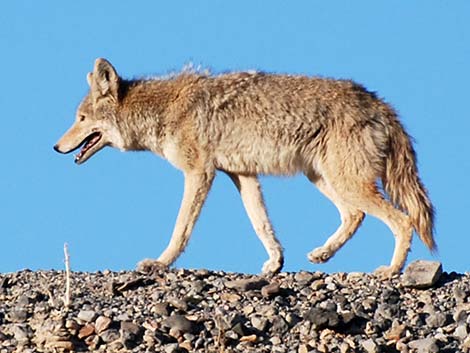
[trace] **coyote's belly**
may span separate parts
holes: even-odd
[[[297,148],[290,146],[274,146],[270,144],[263,145],[254,143],[252,144],[241,144],[235,148],[220,148],[215,151],[215,168],[233,173],[248,174],[283,175],[293,175],[303,170],[303,159],[300,155]]]

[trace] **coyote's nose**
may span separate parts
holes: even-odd
[[[58,144],[57,144],[53,146],[53,148],[56,152],[61,153],[62,153],[59,149],[59,148]]]

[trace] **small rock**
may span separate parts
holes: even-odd
[[[336,291],[337,289],[337,285],[335,283],[331,282],[332,283],[328,283],[326,286],[326,290],[327,289],[330,291]]]
[[[430,314],[425,321],[428,326],[432,328],[437,328],[446,326],[448,319],[446,314],[439,312],[438,312]]]
[[[77,318],[78,319],[84,322],[90,322],[94,321],[97,315],[95,311],[91,310],[82,310],[78,313]]]
[[[178,343],[172,343],[165,345],[164,351],[166,352],[164,353],[178,353],[179,347]]]
[[[280,294],[281,290],[279,283],[275,282],[273,282],[262,287],[261,289],[261,293],[263,296],[268,298],[273,297]]]
[[[243,307],[243,314],[244,312],[245,316],[247,316],[253,313],[254,311],[254,307],[251,305],[247,305]]]
[[[317,279],[311,283],[310,288],[314,290],[314,291],[318,291],[322,289],[326,288],[326,284],[324,279]]]
[[[75,320],[69,319],[65,321],[65,326],[68,330],[71,335],[76,335],[81,327],[80,326]]]
[[[402,278],[402,283],[405,287],[409,287],[423,289],[431,287],[438,281],[442,273],[442,266],[440,262],[430,261],[418,260],[411,263],[405,270],[404,274]]]
[[[26,295],[22,295],[17,299],[17,303],[15,303],[19,306],[25,306],[29,304],[31,302],[29,297]]]
[[[246,342],[253,343],[257,341],[258,339],[258,338],[255,334],[251,334],[253,335],[244,336],[239,339],[240,342]]]
[[[362,346],[367,353],[377,353],[379,352],[378,347],[374,340],[372,339],[367,339],[361,343],[362,345]]]
[[[123,343],[126,348],[133,348],[138,344],[142,331],[142,329],[137,325],[131,322],[121,322],[120,333],[121,339]]]
[[[105,343],[109,343],[119,339],[120,337],[120,335],[117,329],[107,329],[100,333],[99,336]]]
[[[352,282],[356,282],[361,280],[367,276],[367,274],[362,272],[351,272],[347,274],[347,280]]]
[[[274,318],[272,322],[271,331],[274,333],[282,335],[286,333],[289,329],[289,327],[285,320],[280,316],[278,316]]]
[[[303,286],[308,285],[314,278],[314,274],[310,273],[312,272],[301,271],[294,274],[294,280]]]
[[[150,320],[148,320],[142,324],[143,328],[144,328],[149,331],[154,332],[160,327],[159,323],[156,321],[152,319]]]
[[[221,300],[230,302],[232,303],[240,301],[241,297],[241,296],[235,293],[222,293],[220,296]]]
[[[78,338],[81,339],[90,336],[95,333],[95,328],[93,324],[87,324],[81,328],[78,333]]]
[[[99,344],[100,340],[99,336],[94,334],[85,338],[85,343],[91,350],[95,350]]]
[[[189,352],[193,351],[193,347],[191,343],[191,341],[186,340],[179,344],[180,349],[182,350],[186,349],[185,350]]]
[[[439,352],[439,349],[436,343],[436,339],[434,338],[423,338],[425,339],[414,340],[409,342],[408,345],[410,348],[414,349],[419,353],[435,353]]]
[[[470,351],[470,336],[466,337],[468,338],[465,338],[464,342],[462,344],[462,350],[463,348],[466,352]]]
[[[184,312],[186,312],[188,309],[188,304],[186,301],[176,298],[170,298],[168,301],[169,305],[170,304],[175,308]]]
[[[100,316],[96,319],[95,324],[95,329],[96,333],[100,334],[102,332],[108,329],[110,326],[112,322],[113,321],[109,318],[104,316]]]
[[[458,338],[461,341],[465,339],[468,335],[468,333],[467,328],[465,324],[461,324],[455,329],[454,334],[454,336]]]
[[[234,332],[239,336],[245,336],[246,334],[246,329],[243,323],[242,322],[238,322],[230,329]]]
[[[58,341],[48,341],[45,346],[46,348],[54,350],[63,350],[70,351],[74,349],[74,343],[69,340],[62,340]]]
[[[468,313],[467,308],[463,307],[457,307],[453,315],[453,320],[457,323],[465,323],[467,320],[469,316]]]
[[[169,304],[166,302],[162,302],[164,303],[157,303],[153,305],[152,312],[161,316],[169,316],[170,312]]]
[[[346,342],[342,342],[340,346],[340,353],[351,353],[352,351],[350,345]]]
[[[258,330],[262,332],[264,332],[265,331],[267,327],[268,321],[266,318],[256,315],[254,315],[250,320],[253,327]]]
[[[229,330],[224,333],[224,337],[232,340],[238,340],[239,336],[237,333],[232,330]]]
[[[398,320],[394,319],[396,320],[393,320],[391,328],[386,332],[384,336],[387,340],[396,342],[399,341],[403,334],[406,328],[405,324],[400,324]]]
[[[323,328],[328,327],[330,328],[335,327],[339,324],[340,321],[339,316],[336,311],[332,311],[325,309],[316,307],[309,310],[304,317],[304,319],[310,321],[314,325],[319,328]]]
[[[197,326],[195,322],[193,321],[188,320],[184,315],[179,315],[175,314],[167,318],[162,322],[163,326],[168,327],[171,329],[175,329],[181,332],[182,333],[194,333],[196,330]]]
[[[129,321],[130,319],[129,315],[126,313],[122,313],[120,314],[115,317],[115,321]]]
[[[272,337],[271,337],[269,341],[273,344],[273,346],[281,345],[282,341],[278,336],[274,336]]]
[[[260,278],[253,277],[251,278],[236,280],[226,281],[224,284],[226,288],[239,290],[241,291],[258,290],[269,283],[269,282],[264,279]]]
[[[23,307],[17,307],[7,313],[7,319],[12,322],[17,323],[21,323],[25,322],[28,318],[28,310]]]
[[[397,305],[381,304],[379,304],[374,314],[374,319],[377,321],[383,321],[384,319],[388,320],[392,320],[396,317],[399,310],[399,308]]]
[[[453,290],[453,295],[457,302],[458,303],[464,303],[466,298],[467,298],[467,292],[461,288],[457,287],[454,287]]]
[[[32,333],[28,326],[20,324],[13,325],[12,332],[16,341],[21,344],[26,344],[30,339]]]
[[[289,326],[291,326],[291,327],[295,325],[302,320],[299,316],[294,313],[287,313],[285,319]]]

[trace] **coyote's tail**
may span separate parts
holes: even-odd
[[[391,118],[392,124],[390,128],[390,153],[387,155],[385,175],[383,181],[385,191],[389,196],[391,201],[399,208],[407,213],[415,230],[425,245],[433,252],[438,251],[433,236],[434,210],[426,190],[421,181],[418,175],[417,164],[415,152],[412,146],[410,137],[395,116]]]

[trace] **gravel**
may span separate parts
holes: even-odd
[[[407,277],[382,280],[370,274],[358,273],[340,273],[328,274],[317,272],[282,273],[268,277],[216,271],[171,269],[147,276],[134,272],[120,272],[72,273],[71,303],[69,308],[64,308],[65,274],[61,271],[24,271],[0,275],[0,352],[84,352],[88,351],[109,352],[266,352],[289,353],[330,352],[470,352],[470,274],[444,273],[426,275],[420,265],[420,274],[432,278],[427,285],[417,280],[418,288],[410,286],[412,273],[407,272]],[[440,273],[440,266],[433,266]]]

